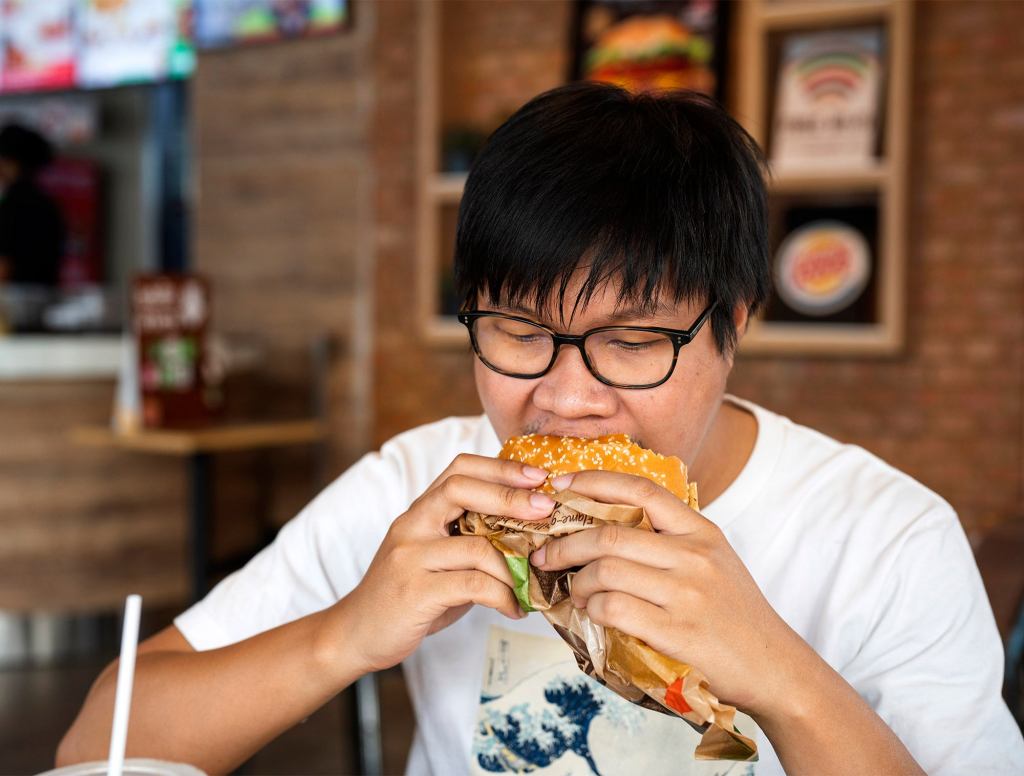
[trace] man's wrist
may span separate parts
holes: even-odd
[[[797,725],[815,717],[815,704],[829,694],[832,682],[836,677],[830,667],[804,640],[794,633],[793,641],[782,660],[772,661],[771,682],[767,684],[768,692],[752,707],[744,709],[770,737],[770,730]]]
[[[313,634],[310,644],[313,662],[317,674],[325,679],[339,693],[369,671],[362,664],[352,639],[352,629],[344,626],[347,611],[343,599],[333,606],[311,615],[310,619],[313,625]]]
[[[773,680],[774,697],[761,708],[748,710],[772,745],[786,773],[883,773],[924,774],[916,762],[894,733],[845,679],[801,639],[802,649],[791,650]]]

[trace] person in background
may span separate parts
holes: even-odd
[[[0,284],[27,285],[54,287],[58,284],[60,261],[64,246],[65,228],[59,209],[50,196],[38,185],[37,176],[52,160],[54,155],[52,145],[40,134],[17,124],[7,124],[0,132],[0,186],[3,190],[0,206]]]

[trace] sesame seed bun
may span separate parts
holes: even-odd
[[[694,509],[698,508],[696,483],[688,482],[686,465],[677,457],[662,455],[637,445],[625,434],[614,434],[591,439],[537,435],[529,435],[510,438],[505,443],[497,457],[547,469],[551,474],[539,489],[550,494],[555,492],[550,482],[550,478],[563,474],[586,470],[615,471],[645,477],[667,489]]]

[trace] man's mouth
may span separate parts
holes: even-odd
[[[531,423],[523,432],[523,435],[535,434],[543,436],[572,437],[592,439],[613,434],[626,433],[632,441],[641,447],[646,447],[641,439],[626,431],[607,429],[578,429],[556,428],[543,428]]]

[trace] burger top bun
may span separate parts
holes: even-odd
[[[690,30],[671,16],[664,14],[655,15],[637,15],[619,22],[602,34],[597,43],[599,49],[615,49],[619,57],[633,58],[658,55],[661,49],[674,46],[685,47],[691,36]]]
[[[616,471],[645,477],[667,489],[694,509],[698,508],[696,483],[688,483],[686,466],[678,457],[662,455],[637,445],[625,434],[613,434],[591,439],[537,435],[530,435],[508,438],[497,457],[546,469],[552,476],[538,489],[548,493],[556,492],[550,482],[551,477],[584,470]]]

